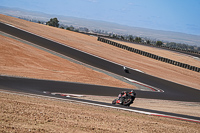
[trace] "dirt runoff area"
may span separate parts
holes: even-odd
[[[0,93],[0,132],[149,132],[168,132],[173,133],[182,132],[199,132],[199,124],[196,123],[158,117],[145,115],[113,109],[105,108],[74,103],[67,101],[62,101],[36,97],[31,97]],[[130,88],[135,88],[135,87],[102,73],[66,60],[33,47],[11,38],[0,35],[0,74],[45,79],[50,79],[64,81],[85,83],[117,87]],[[109,60],[137,69],[139,69],[149,74],[169,80],[195,88],[200,89],[200,74],[198,73],[160,62],[123,50],[117,48],[97,41],[97,38],[39,24],[37,24],[11,17],[0,15],[0,21],[5,22],[34,33],[71,46]],[[194,104],[190,105],[176,103],[168,101],[163,101],[144,99],[137,99],[137,97],[133,106],[144,108],[154,109],[162,111],[168,111],[195,116],[199,116],[199,107]],[[199,63],[199,62],[188,57],[185,61],[191,60],[191,63]],[[92,96],[94,97],[84,97],[87,99],[96,100],[100,100],[99,98]],[[182,60],[183,55],[176,56],[177,60]],[[159,54],[168,53],[161,50]],[[110,101],[114,98],[107,98],[103,98]]]
[[[180,84],[188,86],[193,88],[200,89],[200,73],[189,70],[169,64],[136,54],[132,52],[115,47],[99,41],[97,41],[97,37],[94,37],[74,32],[63,29],[53,27],[41,24],[39,24],[3,15],[0,14],[0,21],[10,24],[14,26],[33,33],[41,36],[61,43],[89,53],[106,59],[123,65],[131,68],[138,69],[148,74]],[[160,56],[169,58],[177,61],[182,62],[199,67],[200,67],[200,61],[186,55],[166,50],[154,48],[151,48],[143,46],[139,46],[135,44],[128,44],[123,42],[122,44],[130,45],[131,46]]]
[[[131,132],[140,133],[158,133],[162,132],[169,133],[198,133],[200,132],[198,123],[189,122],[172,119],[158,117],[140,114],[136,113],[107,108],[99,107],[77,103],[72,103],[68,101],[64,101],[53,99],[44,98],[29,96],[16,95],[4,93],[0,92],[0,132],[64,132],[77,132],[81,133],[88,132],[114,132],[118,133],[126,132],[133,133]]]
[[[116,87],[127,88],[133,89],[137,87],[134,86],[116,79],[103,73],[93,70],[82,65],[77,64],[42,50],[21,42],[15,39],[9,37],[3,36],[0,33],[0,55],[1,53],[0,62],[0,74],[5,75],[17,76],[33,78],[40,79],[45,79],[62,81],[75,82],[91,84],[99,85]]]

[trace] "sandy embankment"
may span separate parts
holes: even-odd
[[[117,63],[122,64],[129,67],[141,70],[149,74],[168,80],[181,84],[195,88],[200,89],[200,73],[195,72],[182,68],[168,64],[158,61],[124,50],[109,45],[101,42],[97,41],[97,38],[82,34],[69,31],[62,29],[52,27],[40,24],[29,22],[15,18],[2,15],[0,15],[0,21],[11,24],[15,26],[28,31],[56,41],[70,46],[87,52]],[[165,57],[189,64],[200,67],[200,61],[184,55],[182,54],[175,53],[171,51],[158,49],[135,45],[131,44],[131,46],[135,47],[142,50],[148,51],[152,53],[156,52],[156,54]]]
[[[0,132],[64,132],[105,132],[109,133],[112,132],[119,133],[126,132],[133,133],[131,132],[139,133],[143,132],[148,133],[158,133],[162,132],[169,133],[199,133],[199,124],[191,122],[188,122],[177,120],[145,115],[140,114],[131,112],[123,111],[112,109],[93,106],[80,104],[75,104],[70,102],[64,101],[32,97],[14,95],[10,94],[0,93]]]
[[[92,84],[100,85],[117,87],[126,88],[135,88],[135,87],[129,84],[123,82],[107,75],[77,64],[61,58],[57,56],[53,55],[49,53],[20,42],[10,38],[3,36],[0,35],[0,52],[1,56],[0,61],[0,74],[26,77],[42,79],[46,79],[62,81],[77,82]]]
[[[25,96],[21,96],[1,93],[0,98],[0,124],[1,122],[0,131],[3,132],[85,132],[155,132],[178,133],[199,132],[199,124],[177,120],[144,115],[112,109],[107,109],[99,107],[71,103],[64,101],[51,100],[42,98],[33,98]],[[50,54],[17,41],[0,35],[0,74],[4,74],[31,77],[34,78],[49,79],[87,83],[119,87],[134,87],[127,84],[106,75]],[[200,77],[199,73],[191,71],[157,61],[132,53],[108,45],[97,41],[96,38],[64,30],[30,22],[2,15],[0,15],[0,21],[9,23],[15,26],[71,46],[118,63],[134,68],[139,69],[149,74],[156,76],[199,89],[200,85]],[[194,103],[184,103],[143,99],[136,99],[134,106],[172,112],[193,115],[199,110],[199,105]],[[98,98],[92,97],[88,98],[94,100],[99,100]],[[166,52],[162,50],[160,52],[161,56]],[[188,58],[187,60],[192,60],[192,58]],[[177,61],[180,59],[176,56]],[[167,53],[172,55],[175,53]],[[193,110],[191,112],[191,106]],[[111,100],[112,98],[107,99]]]

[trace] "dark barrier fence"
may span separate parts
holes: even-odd
[[[195,55],[199,57],[200,57],[200,52],[196,51],[182,49],[178,48],[174,48],[166,46],[157,46],[152,44],[140,43],[135,42],[126,40],[118,39],[116,40],[119,40],[127,42],[131,42],[139,44],[144,45],[155,47],[162,48],[163,49],[167,49],[179,52],[181,52],[186,54],[190,54],[195,56]],[[115,39],[107,35],[105,35],[94,33],[80,32],[78,33],[80,33],[88,35],[99,36],[97,37],[104,38],[102,37],[108,38]],[[97,40],[100,41],[102,40]]]
[[[175,61],[170,59],[155,55],[156,54],[148,53],[148,52],[137,49],[124,45],[117,43],[101,37],[97,37],[99,38],[96,40],[107,43],[114,46],[124,49],[128,51],[130,51],[144,56],[157,60],[167,63],[177,66],[187,69],[198,72],[200,72],[200,68],[198,67],[193,66],[183,63]]]
[[[143,45],[149,46],[156,47],[164,49],[167,49],[183,53],[191,55],[200,57],[200,52],[196,51],[182,49],[178,48],[174,48],[166,46],[159,46],[151,44],[142,43],[138,43],[133,41],[124,40],[120,39],[117,39],[118,40],[128,42],[130,42]],[[101,38],[106,37],[104,38],[109,38],[114,39],[116,38],[109,37],[111,36],[101,34],[93,33],[82,32],[78,32],[78,33],[82,33],[83,34],[97,36]],[[100,41],[102,40],[97,40]],[[102,42],[104,42],[103,40]]]

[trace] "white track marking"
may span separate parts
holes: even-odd
[[[164,91],[155,87],[142,83],[135,80],[134,80],[124,77],[125,79],[129,81],[143,86],[151,89],[154,91],[159,92],[164,92]]]
[[[80,95],[76,94],[64,93],[54,92],[49,94],[55,95],[59,95],[69,97],[84,97],[84,95]],[[49,92],[43,91],[43,93],[47,93]]]
[[[139,113],[150,115],[159,116],[165,117],[178,119],[182,120],[191,121],[195,122],[200,123],[200,121],[198,120],[190,119],[186,118],[178,117],[167,115],[154,113],[142,111],[130,109],[117,107],[100,104],[97,104],[93,103],[80,101],[68,99],[58,98],[47,96],[38,95],[34,94],[27,94],[29,93],[25,94],[33,97],[41,97],[55,99],[70,101],[75,101],[75,102],[87,104],[92,105],[104,107],[118,109],[128,111]],[[7,25],[26,32],[40,37],[51,41],[54,42],[55,42],[59,44],[76,50],[93,56],[112,63],[122,66],[125,66],[108,60],[97,56],[80,50],[73,47],[69,46],[63,44],[52,40],[48,38],[43,37],[38,35],[25,30],[23,30],[12,25],[4,23],[5,24]],[[1,91],[0,92],[20,95],[26,95],[24,94],[14,93]],[[137,69],[131,69],[142,73],[145,73]]]
[[[180,117],[173,116],[169,115],[159,114],[160,113],[155,113],[144,111],[135,110],[133,109],[123,108],[112,106],[107,105],[99,104],[88,102],[81,101],[69,99],[58,98],[49,96],[37,95],[38,94],[22,93],[17,92],[19,93],[14,92],[2,91],[0,90],[1,93],[14,94],[22,96],[38,97],[46,98],[55,99],[65,101],[71,101],[79,103],[91,105],[103,107],[117,109],[127,111],[138,113],[149,115],[158,116],[169,118],[172,118],[182,120],[194,122],[200,123],[200,121],[199,120],[191,119]],[[45,93],[47,93],[46,91]]]
[[[13,27],[19,30],[24,31],[28,33],[32,34],[41,38],[43,38],[51,41],[57,43],[66,47],[68,47],[81,52],[84,53],[86,53],[87,54],[101,59],[112,63],[115,64],[116,64],[123,67],[125,65],[122,65],[118,63],[111,61],[108,60],[104,58],[94,55],[90,53],[85,52],[73,47],[66,45],[68,44],[63,44],[56,41],[52,40],[48,38],[43,37],[39,35],[33,33],[19,28],[6,23],[3,24],[5,24],[9,26]],[[132,70],[139,71],[137,72],[145,73],[140,70],[127,67],[128,68]],[[0,22],[2,23],[4,22]]]

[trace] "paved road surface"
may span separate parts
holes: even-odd
[[[3,76],[0,76],[0,89],[4,89],[12,91],[22,92],[40,95],[48,96],[56,98],[59,98],[77,101],[82,103],[93,104],[97,106],[99,106],[113,108],[141,113],[151,115],[153,115],[165,117],[178,119],[195,122],[200,123],[200,117],[191,116],[185,115],[166,112],[160,111],[141,108],[135,107],[129,107],[123,106],[100,102],[87,100],[68,97],[66,97],[59,95],[52,95],[47,93],[43,93],[43,91],[49,92],[53,92],[74,93],[83,94],[98,95],[113,96],[117,96],[119,92],[126,89],[117,88],[101,86],[82,84],[73,83],[65,82],[54,81],[42,80],[33,79],[19,78]],[[136,91],[137,95],[137,98],[139,95],[139,97],[143,95],[144,94],[140,93],[142,91]],[[152,93],[154,92],[150,92],[148,93]],[[155,92],[153,93],[157,93],[159,92]]]
[[[145,92],[139,91],[137,92],[138,96],[138,97],[149,98],[159,99],[174,100],[181,101],[200,102],[200,91],[189,87],[178,84],[145,74],[137,71],[131,70],[130,69],[130,74],[125,73],[123,70],[123,66],[119,64],[113,63],[108,61],[89,54],[58,43],[41,37],[21,30],[11,26],[1,23],[0,24],[0,30],[7,33],[20,38],[41,46],[65,55],[80,61],[99,68],[106,70],[119,75],[135,80],[161,89],[164,90],[164,93],[152,92]],[[100,87],[102,89],[94,89],[99,87],[96,86],[92,86],[88,85],[86,88],[86,86],[83,88],[87,89],[87,93],[99,94],[106,95],[111,95],[111,90],[116,88],[104,87]],[[64,88],[65,88],[70,85],[65,85],[61,87],[61,85],[56,86],[58,82],[44,83],[44,81],[36,80],[32,80],[34,81],[26,81],[29,82],[33,82],[36,84],[30,84],[26,83],[26,87],[28,84],[32,89],[34,85],[39,85],[34,87],[36,88],[34,89],[40,88],[44,86],[46,86],[46,84],[50,84],[52,85],[48,87],[55,86],[55,88]],[[75,84],[71,85],[72,87],[73,85],[73,89],[75,88],[82,87]],[[25,87],[25,82],[21,82]],[[78,90],[77,93],[80,93],[80,90]],[[11,83],[14,85],[14,82]],[[6,82],[5,79],[4,82]],[[114,95],[116,95],[115,92]],[[1,85],[3,84],[2,82]]]
[[[86,84],[67,82],[57,81],[47,80],[31,79],[23,78],[0,76],[0,89],[3,89],[17,91],[30,93],[39,94],[43,93],[43,91],[54,92],[70,93],[75,94],[99,95],[102,96],[117,96],[122,91],[127,91],[128,89],[119,88],[113,87],[103,86]],[[137,98],[144,98],[157,99],[170,100],[181,101],[198,102],[200,101],[199,92],[198,90],[194,90],[194,95],[192,92],[189,96],[187,93],[181,92],[179,93],[171,92],[172,94],[164,92],[165,93],[145,91],[136,90],[137,96]],[[198,98],[193,98],[196,97]]]

